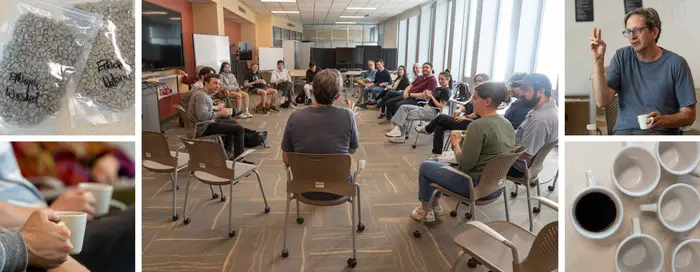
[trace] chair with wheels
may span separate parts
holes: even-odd
[[[174,107],[183,121],[186,132],[187,139],[208,140],[212,140],[222,145],[223,146],[222,134],[214,134],[206,136],[196,136],[196,127],[200,124],[204,122],[193,123],[189,117],[186,110],[182,106],[178,105],[174,105]],[[221,202],[225,202],[225,196],[221,187],[219,187],[221,195],[215,193],[212,186],[210,184],[210,188],[212,195],[212,199],[215,199],[221,197]]]
[[[269,213],[270,211],[264,191],[257,165],[238,162],[248,155],[256,150],[249,149],[233,160],[229,160],[223,147],[219,144],[211,141],[192,140],[180,138],[190,155],[189,167],[190,171],[190,175],[186,183],[186,191],[183,215],[185,225],[190,224],[190,218],[187,217],[187,205],[189,193],[190,180],[194,178],[199,181],[208,185],[221,186],[230,185],[229,192],[229,220],[228,225],[229,237],[233,237],[237,234],[231,227],[233,204],[232,198],[234,185],[238,184],[241,180],[254,174],[256,175],[265,206],[264,213]]]
[[[179,218],[176,211],[176,199],[179,188],[177,176],[180,171],[188,166],[189,154],[179,151],[185,146],[182,146],[175,151],[170,151],[166,136],[158,132],[142,131],[142,166],[149,171],[157,173],[169,173],[172,185],[172,211],[173,213],[172,220],[176,222]]]
[[[455,236],[454,241],[461,249],[460,254],[452,265],[452,271],[456,271],[460,260],[465,254],[472,257],[468,262],[469,268],[476,268],[480,263],[490,270],[495,271],[531,272],[552,271],[558,269],[558,220],[545,225],[536,235],[516,224],[504,221],[493,221],[485,224],[478,221],[470,221],[468,229]],[[534,197],[529,200],[535,200],[544,205],[558,211],[558,203],[542,197]]]
[[[524,185],[526,189],[527,198],[530,199],[530,191],[526,184],[529,184],[530,187],[536,187],[537,196],[541,196],[540,189],[539,174],[543,169],[544,160],[553,148],[558,145],[558,141],[554,141],[543,146],[534,156],[530,165],[528,166],[526,161],[519,158],[518,160],[523,162],[526,166],[523,177],[518,178],[514,177],[506,177],[515,184],[515,188],[513,192],[511,192],[511,197],[515,198],[517,195],[518,185]],[[533,213],[539,213],[542,206],[538,204],[536,208],[531,208],[530,202],[528,200],[528,210],[532,210]]]
[[[287,225],[290,205],[290,201],[296,200],[297,224],[304,224],[304,218],[300,216],[299,202],[315,206],[334,206],[349,203],[352,208],[351,216],[352,226],[352,243],[353,247],[352,256],[347,262],[348,266],[353,268],[357,265],[356,252],[356,235],[354,227],[358,218],[357,233],[366,230],[361,218],[360,186],[356,183],[359,174],[366,164],[364,160],[359,160],[356,172],[351,175],[351,156],[347,154],[314,154],[288,153],[287,178],[287,196],[284,229],[284,241],[282,254],[285,258],[289,256],[289,251],[287,247]],[[339,198],[331,200],[314,200],[306,198],[303,194],[312,192],[338,194]]]
[[[488,161],[482,173],[478,186],[474,186],[473,180],[470,176],[451,166],[444,166],[441,168],[449,170],[464,177],[469,187],[469,196],[462,196],[452,192],[436,184],[429,184],[436,189],[433,193],[429,202],[428,207],[432,207],[438,192],[440,192],[444,195],[457,200],[456,208],[450,212],[450,216],[456,217],[460,202],[470,206],[470,212],[465,213],[465,219],[470,220],[475,219],[476,211],[475,213],[476,205],[486,205],[492,203],[498,199],[482,200],[481,199],[501,190],[504,200],[506,220],[510,221],[508,203],[506,195],[506,176],[508,171],[519,156],[525,152],[525,147],[520,147],[512,153],[496,156]],[[416,238],[422,237],[418,227],[413,234]],[[419,224],[424,227],[425,221],[425,215]]]

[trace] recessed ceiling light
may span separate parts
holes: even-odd
[[[356,22],[336,22],[336,24],[356,24]]]
[[[272,13],[277,14],[297,14],[300,12],[298,11],[271,11]]]
[[[294,3],[297,1],[295,0],[261,0],[261,2],[279,2]]]
[[[146,11],[141,13],[144,15],[167,15],[167,12],[159,11]]]
[[[338,16],[341,18],[357,19],[361,19],[366,17],[364,16]]]
[[[375,10],[378,8],[368,7],[348,7],[345,9],[350,10]]]

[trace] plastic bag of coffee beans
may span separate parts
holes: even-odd
[[[65,99],[68,83],[75,77],[79,77],[89,53],[90,47],[101,24],[102,16],[73,9],[68,9],[40,0],[13,0],[11,12],[7,12],[4,24],[0,29],[0,134],[36,133],[41,134],[50,133],[58,127],[56,116],[67,104]]]
[[[135,5],[133,0],[67,0],[62,4],[87,12],[103,15],[103,21],[98,34],[94,42],[83,73],[77,83],[70,107],[72,125],[76,126],[82,123],[86,123],[94,125],[116,122],[126,119],[133,120],[136,90],[135,79],[135,20],[134,9]]]

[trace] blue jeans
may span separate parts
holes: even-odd
[[[440,168],[449,164],[432,161],[424,161],[421,165],[419,171],[419,179],[418,198],[423,203],[428,204],[432,195],[435,190],[430,184],[437,184],[446,189],[454,193],[464,197],[468,197],[470,192],[468,183],[464,177],[448,170]],[[498,191],[482,199],[485,200],[492,199],[500,196],[501,191]],[[436,204],[442,194],[438,192],[434,201]],[[479,182],[478,180],[474,180],[474,187],[478,186]]]
[[[373,93],[378,94],[384,90],[384,87],[374,86],[367,89],[365,89],[364,96],[364,100],[362,101],[368,101],[369,97],[370,94]]]
[[[384,108],[386,104],[386,102],[392,98],[396,97],[401,96],[403,95],[403,91],[388,90],[377,102],[376,108],[377,107],[382,112],[384,112]]]

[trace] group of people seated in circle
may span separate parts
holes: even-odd
[[[439,204],[427,207],[434,189],[432,183],[464,196],[469,196],[469,187],[464,177],[441,167],[451,165],[471,177],[476,186],[487,162],[497,156],[512,153],[520,146],[527,149],[507,173],[511,177],[521,177],[535,155],[544,145],[558,141],[558,108],[552,96],[552,84],[547,76],[539,73],[515,73],[505,82],[491,81],[487,74],[478,74],[473,79],[473,84],[460,84],[471,91],[471,96],[451,115],[443,113],[454,97],[455,81],[449,71],[440,72],[436,77],[431,63],[415,64],[410,74],[403,66],[398,67],[396,78],[385,68],[382,60],[368,62],[369,70],[362,73],[355,82],[360,88],[357,107],[366,108],[375,104],[380,118],[390,122],[386,135],[392,143],[402,143],[410,130],[409,123],[414,120],[429,122],[424,126],[416,126],[415,131],[424,134],[433,134],[432,156],[421,164],[418,176],[420,205],[410,214],[415,219],[430,222],[445,212]],[[343,91],[344,76],[336,69],[320,70],[311,62],[304,87],[306,107],[292,112],[287,122],[282,141],[283,161],[287,164],[288,153],[335,154],[354,154],[360,145],[353,103],[349,103],[348,107],[336,106],[334,102],[340,98]],[[204,68],[199,71],[201,87],[195,86],[195,93],[188,103],[189,117],[196,122],[212,120],[196,130],[198,136],[216,134],[234,135],[224,142],[229,149],[233,143],[235,157],[243,152],[243,127],[231,119],[232,115],[248,115],[247,106],[235,113],[227,110],[224,104],[214,104],[212,96],[220,95],[234,97],[238,104],[246,104],[248,100],[236,83],[234,77],[227,78],[231,67],[225,63],[218,75]],[[295,107],[293,86],[288,72],[281,61],[271,77],[277,88],[267,88],[255,63],[244,85],[251,92],[262,96],[261,110],[279,111],[275,106],[277,93],[282,92],[280,107]],[[452,133],[448,141],[455,158],[452,162],[440,162],[439,158],[443,151],[444,134],[448,131],[465,131],[461,133]],[[337,195],[308,192],[303,197],[318,200],[331,200],[341,197]],[[499,191],[485,198],[490,199],[501,196]],[[315,137],[308,137],[311,131]],[[503,112],[504,105],[508,108]]]

